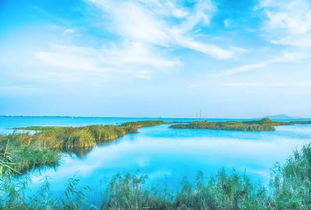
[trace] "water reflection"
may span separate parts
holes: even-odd
[[[286,136],[288,128],[274,132],[250,133],[225,131],[227,132],[217,132],[205,130],[178,130],[169,129],[167,125],[141,129],[141,133],[127,135],[114,142],[107,144],[97,146],[89,151],[81,151],[75,155],[64,154],[61,161],[59,168],[46,170],[42,175],[32,171],[31,175],[35,180],[39,180],[38,177],[47,176],[53,177],[53,182],[60,183],[73,176],[80,178],[87,184],[96,186],[96,181],[102,178],[107,177],[118,172],[138,172],[148,174],[152,178],[158,178],[161,174],[172,178],[173,186],[176,179],[180,180],[185,176],[193,178],[198,170],[202,170],[208,175],[214,175],[219,169],[223,168],[230,169],[234,168],[239,171],[245,172],[258,182],[266,181],[269,177],[270,169],[276,161],[284,162],[287,157],[291,154],[293,150],[309,142],[308,134],[311,127],[304,128],[306,136],[302,137],[301,135],[297,138],[293,138],[296,127],[289,129],[292,135]],[[302,129],[298,129],[300,134]]]
[[[161,184],[165,181],[171,189],[175,189],[185,176],[193,180],[198,171],[202,171],[208,176],[215,175],[219,170],[223,168],[229,171],[234,168],[240,173],[246,173],[255,182],[260,182],[267,183],[270,173],[270,169],[276,161],[284,162],[294,149],[302,147],[302,145],[309,143],[311,138],[311,126],[307,125],[277,127],[276,132],[254,132],[226,131],[174,129],[169,129],[167,124],[159,126],[140,129],[140,133],[134,134],[129,134],[115,141],[98,145],[91,149],[87,150],[73,151],[63,154],[60,162],[60,166],[41,170],[34,170],[28,174],[32,181],[31,188],[36,189],[45,179],[45,177],[50,177],[51,188],[53,192],[57,193],[62,191],[69,178],[75,177],[81,179],[81,184],[90,186],[92,190],[91,194],[97,199],[110,177],[119,172],[127,172],[143,174],[147,174],[151,182]]]
[[[82,159],[86,157],[93,149],[93,147],[89,148],[78,148],[68,149],[66,150],[65,148],[64,152],[70,156],[72,158],[76,157],[80,159]]]
[[[268,182],[270,173],[270,169],[276,161],[284,162],[294,149],[299,148],[303,145],[311,142],[311,125],[278,126],[274,132],[247,132],[237,131],[170,129],[165,125],[158,126],[140,129],[140,134],[128,134],[113,142],[103,143],[87,150],[68,151],[62,155],[60,165],[53,168],[42,168],[34,170],[28,173],[32,181],[30,189],[35,189],[44,181],[46,177],[50,177],[51,189],[54,193],[62,192],[69,178],[75,177],[81,179],[81,184],[90,186],[92,190],[90,197],[98,198],[106,183],[109,178],[119,172],[129,172],[149,175],[150,181],[162,187],[164,181],[174,190],[185,176],[193,180],[199,170],[204,172],[208,176],[215,175],[220,169],[224,168],[229,171],[234,168],[240,173],[246,173],[255,182]],[[12,118],[0,117],[0,133],[9,133],[14,130],[8,128],[36,125],[58,125],[75,126],[95,124],[114,124],[138,120],[127,118],[54,118]],[[172,119],[165,119],[172,122]]]

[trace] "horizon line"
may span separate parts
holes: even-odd
[[[167,118],[174,119],[255,119],[268,117],[273,117],[277,118],[278,116],[282,116],[279,118],[311,118],[311,117],[305,117],[291,116],[284,114],[267,115],[263,116],[251,117],[165,117],[161,116],[157,117],[149,117],[151,116],[146,117],[130,116],[132,117],[113,116],[95,116],[69,115],[6,115],[8,114],[1,115],[0,113],[0,117],[55,117],[74,118],[124,118],[143,119],[152,119],[156,118],[161,119],[169,119]]]

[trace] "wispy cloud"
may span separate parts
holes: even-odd
[[[106,74],[123,73],[131,75],[137,78],[147,79],[157,72],[161,72],[182,65],[182,61],[174,54],[169,53],[173,49],[184,49],[196,51],[218,59],[230,59],[244,50],[236,47],[229,47],[225,49],[214,44],[204,41],[198,41],[196,36],[203,36],[197,27],[201,28],[209,25],[212,16],[216,9],[210,0],[205,1],[201,0],[196,1],[191,7],[186,7],[176,1],[149,0],[149,1],[142,0],[136,1],[129,0],[125,1],[95,0],[84,0],[88,3],[96,7],[100,11],[101,15],[97,21],[102,23],[102,30],[113,34],[117,38],[109,40],[110,44],[106,44],[108,40],[102,40],[102,45],[96,48],[92,47],[77,46],[73,44],[67,45],[52,45],[51,49],[39,51],[35,53],[35,58],[49,65],[70,69],[101,74]],[[67,38],[74,35],[77,31],[73,28],[66,28],[62,34]]]
[[[87,1],[100,8],[104,15],[112,24],[108,26],[109,29],[120,36],[124,39],[162,47],[169,47],[169,46],[185,48],[201,52],[213,57],[221,59],[226,59],[231,58],[238,52],[232,49],[226,49],[210,43],[196,41],[195,36],[200,32],[196,31],[196,26],[209,26],[210,20],[216,9],[215,8],[211,1],[198,0],[192,8],[184,7],[176,1],[164,1],[158,0],[142,1],[124,1],[90,0]]]
[[[119,73],[131,75],[137,78],[148,79],[154,71],[159,71],[162,69],[166,69],[174,67],[182,63],[177,59],[172,59],[166,58],[154,49],[145,45],[138,43],[129,42],[118,45],[111,45],[111,46],[98,49],[86,47],[82,47],[71,45],[53,45],[49,51],[42,51],[34,53],[36,58],[50,65],[70,69],[76,72],[79,71],[97,74],[105,74]]]
[[[311,82],[307,81],[303,82],[235,82],[225,83],[222,85],[229,87],[269,87],[267,88],[274,87],[311,87]]]
[[[299,47],[304,48],[306,47],[311,48],[311,2],[308,0],[287,0],[283,1],[263,0],[257,8],[263,10],[266,17],[264,24],[264,34],[265,38],[273,43],[277,44],[281,44]]]
[[[279,54],[255,63],[244,64],[234,68],[226,70],[216,75],[218,77],[234,75],[255,70],[265,69],[267,67],[273,64],[282,63],[290,63],[302,61],[306,61],[311,58],[311,2],[308,0],[287,0],[283,1],[263,0],[255,8],[255,12],[262,11],[264,16],[264,20],[262,24],[262,35],[264,39],[273,44],[282,46],[288,48],[281,48]]]
[[[222,72],[215,75],[217,77],[221,77],[234,75],[247,72],[250,71],[264,69],[270,65],[280,63],[289,63],[305,61],[308,62],[310,58],[311,60],[311,55],[310,51],[295,51],[291,52],[287,51],[284,51],[279,55],[266,60],[261,61],[261,62],[250,64],[244,64],[240,66],[230,69],[228,69]]]

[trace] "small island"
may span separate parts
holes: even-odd
[[[171,125],[170,128],[179,129],[201,129],[222,130],[245,131],[273,131],[275,130],[275,126],[285,125],[300,124],[311,124],[311,121],[287,121],[289,122],[274,121],[268,118],[264,118],[260,120],[246,121],[223,121],[217,122],[203,121],[195,121],[187,123],[180,123]]]

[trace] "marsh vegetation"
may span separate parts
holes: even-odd
[[[268,118],[264,118],[260,120],[246,121],[225,121],[221,122],[199,121],[195,121],[188,123],[180,123],[169,126],[172,128],[179,129],[203,129],[222,130],[226,130],[247,131],[273,131],[275,130],[275,126],[285,125],[302,124],[311,124],[311,122],[309,121],[292,121],[286,122],[274,121]]]
[[[19,130],[28,131],[32,131],[32,134],[26,133],[17,133],[4,136],[0,136],[0,153],[6,155],[1,157],[1,161],[6,163],[8,167],[0,169],[2,174],[6,170],[11,169],[17,174],[22,174],[33,168],[45,166],[57,166],[63,152],[75,155],[81,157],[87,154],[96,145],[110,142],[130,133],[137,133],[139,128],[159,125],[164,124],[169,124],[169,122],[154,120],[148,120],[144,121],[129,122],[118,125],[94,125],[78,127],[46,126],[36,126],[17,128]],[[307,124],[311,122],[307,121],[279,122],[264,118],[265,119],[254,121],[233,121],[219,122],[199,121],[181,124],[182,123],[170,125],[171,128],[187,129],[205,129],[228,130],[251,131],[273,131],[275,126],[295,124]]]
[[[141,127],[165,124],[161,121],[141,121],[114,125],[104,126],[98,125],[79,127],[27,127],[19,129],[35,131],[33,134],[23,133],[0,136],[0,209],[233,209],[311,209],[311,145],[307,145],[300,151],[296,151],[287,161],[284,165],[276,164],[273,169],[270,184],[265,186],[254,184],[248,176],[235,171],[229,173],[222,170],[214,177],[205,177],[203,172],[199,172],[195,180],[185,180],[173,191],[164,184],[153,186],[149,183],[148,176],[133,174],[116,174],[101,191],[105,194],[98,194],[101,204],[92,205],[88,194],[91,189],[80,184],[78,179],[70,179],[63,192],[56,195],[50,190],[50,184],[48,180],[43,184],[37,194],[28,194],[30,180],[25,176],[15,176],[36,167],[57,165],[63,152],[73,152],[78,155],[82,155],[98,143],[110,142],[128,133],[135,133]],[[278,122],[265,119],[258,121],[249,121],[245,124],[271,126],[288,125],[295,122]],[[245,122],[227,122],[223,124],[219,123],[209,125],[235,128],[243,127]],[[205,129],[206,123],[192,123],[194,129],[199,126]]]
[[[0,179],[0,193],[2,197],[0,204],[0,209],[173,209],[239,209],[298,209],[305,210],[311,208],[311,145],[305,145],[301,151],[295,151],[283,166],[276,164],[272,171],[271,183],[267,186],[257,185],[252,183],[246,174],[240,174],[236,172],[228,173],[221,171],[214,177],[206,179],[201,171],[198,174],[196,180],[192,181],[184,180],[177,191],[173,192],[165,188],[164,182],[161,188],[160,186],[153,187],[148,184],[148,177],[143,175],[123,174],[118,174],[114,176],[104,190],[107,193],[97,196],[102,197],[102,205],[96,206],[90,204],[87,196],[88,188],[79,184],[79,180],[71,179],[65,189],[63,194],[59,194],[59,197],[52,196],[48,180],[42,186],[38,193],[30,197],[26,195],[28,179],[22,179],[17,182],[13,181],[11,176],[3,175]]]
[[[146,208],[153,209],[311,209],[311,145],[307,145],[300,151],[295,151],[283,166],[276,164],[272,172],[272,177],[269,186],[264,186],[253,184],[246,174],[239,174],[234,171],[229,174],[222,170],[216,176],[209,179],[204,178],[203,172],[199,172],[195,181],[193,182],[185,180],[181,183],[179,191],[174,194],[164,189],[160,190],[157,188],[148,188],[146,181],[147,177],[143,176],[123,175],[118,175],[113,178],[109,187],[108,199],[104,204],[105,209],[142,209]]]
[[[46,166],[57,165],[62,152],[75,153],[78,157],[86,153],[97,144],[106,142],[110,142],[129,133],[137,133],[139,128],[163,124],[166,122],[160,121],[140,121],[138,122],[130,122],[119,125],[95,125],[80,127],[69,127],[37,126],[18,128],[18,130],[35,131],[32,135],[28,133],[18,133],[4,136],[0,136],[0,152],[2,155],[0,161],[4,163],[8,167],[0,167],[1,173],[5,173],[5,170],[11,170],[16,174],[21,174],[30,169],[40,166]]]

